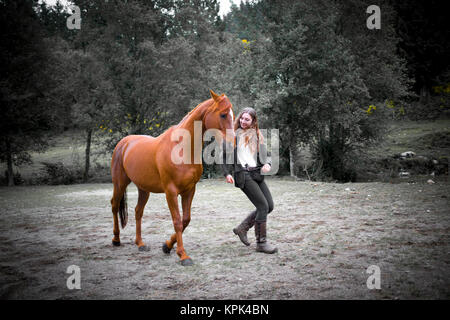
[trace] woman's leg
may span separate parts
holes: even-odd
[[[251,245],[247,237],[247,233],[250,228],[254,226],[257,213],[257,210],[253,210],[235,229],[234,227],[233,232],[240,238],[241,242],[247,246]],[[261,200],[256,198],[261,198],[261,194],[258,195],[257,189],[258,187],[255,182],[251,179],[248,174],[245,174],[245,185],[246,193],[250,200],[255,204],[255,199],[257,199],[256,202],[260,202]],[[253,195],[254,191],[256,191],[256,195]],[[261,209],[264,210],[264,208]]]
[[[260,184],[259,182],[259,186],[265,197],[268,204],[268,210],[267,214],[271,213],[273,211],[274,207],[274,203],[272,197],[272,196],[268,187],[264,181],[263,180]]]
[[[247,246],[251,245],[250,244],[247,237],[247,233],[250,228],[254,226],[255,222],[256,212],[256,210],[254,210],[235,228],[233,230],[234,233],[239,236],[240,239],[242,243],[243,243]]]
[[[265,221],[270,208],[268,200],[267,201],[266,196],[258,183],[253,180],[247,173],[245,176],[245,183],[243,191],[256,208],[256,221]],[[269,191],[269,199],[273,208],[273,202]],[[268,190],[267,186],[262,188],[267,192]]]
[[[257,213],[255,219],[255,233],[257,244],[256,250],[259,252],[269,253],[273,253],[277,252],[277,248],[272,246],[267,243],[266,236],[266,222],[268,213],[273,210],[273,201],[269,190],[267,186],[264,182],[259,183],[259,184],[249,177],[247,180],[247,174],[245,184],[243,191],[254,205],[255,205]]]

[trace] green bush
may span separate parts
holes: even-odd
[[[21,185],[25,183],[25,181],[22,177],[20,173],[18,171],[14,173],[13,172],[14,185]],[[8,174],[6,170],[3,178],[2,176],[0,180],[0,185],[8,185]]]
[[[41,175],[38,180],[40,184],[48,184],[52,185],[67,184],[72,184],[81,182],[83,174],[81,169],[70,168],[65,166],[62,162],[51,163],[49,162],[42,162],[43,166],[44,166],[41,170]]]
[[[218,178],[223,177],[223,174],[220,165],[216,164],[207,164],[203,163],[203,168],[202,179],[214,178]]]
[[[450,113],[450,107],[449,100],[450,102],[450,97],[438,96],[431,96],[428,100],[428,102],[422,102],[418,101],[411,103],[410,107],[407,111],[407,117],[412,120],[434,120],[440,118],[448,117]]]
[[[312,145],[312,154],[314,161],[312,171],[312,176],[313,180],[323,180],[332,179],[341,182],[356,181],[356,173],[355,168],[352,164],[354,158],[347,152],[346,154],[339,145],[330,139],[321,139]]]

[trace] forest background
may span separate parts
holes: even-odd
[[[253,107],[258,111],[262,128],[279,130],[280,164],[278,174],[323,181],[355,181],[384,180],[411,173],[448,175],[448,158],[450,146],[449,116],[450,72],[448,63],[450,30],[440,1],[401,1],[379,0],[376,4],[380,9],[380,28],[368,28],[374,13],[367,10],[373,1],[355,0],[345,1],[279,0],[243,1],[224,16],[219,15],[219,2],[212,0],[143,0],[113,1],[75,0],[68,2],[80,8],[80,28],[70,29],[67,24],[74,12],[60,3],[52,6],[37,0],[1,1],[0,90],[1,118],[0,160],[4,174],[0,183],[10,186],[20,184],[61,184],[110,181],[109,162],[113,148],[120,139],[129,134],[145,134],[156,136],[178,122],[199,103],[209,98],[209,89],[229,96],[236,113],[245,107]],[[205,165],[204,178],[221,176],[218,166]],[[415,148],[407,157],[400,154]]]

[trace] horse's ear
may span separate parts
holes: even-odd
[[[212,98],[213,98],[214,101],[218,102],[219,98],[219,97],[220,96],[213,92],[210,88],[210,93]]]

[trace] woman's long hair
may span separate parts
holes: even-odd
[[[251,107],[247,107],[242,110],[239,114],[235,121],[234,126],[239,145],[249,146],[252,153],[254,153],[257,149],[259,153],[259,144],[263,144],[263,137],[259,129],[259,125],[258,123],[256,111]],[[252,122],[251,126],[247,129],[243,129],[240,124],[240,120],[243,114],[248,113],[252,117]]]

